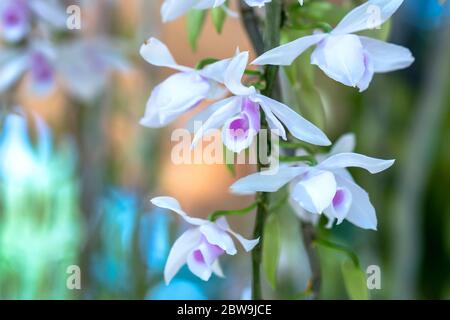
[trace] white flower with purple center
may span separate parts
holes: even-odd
[[[247,87],[241,83],[248,62],[249,52],[244,52],[234,56],[224,74],[224,83],[227,88],[234,96],[219,101],[212,105],[204,112],[199,113],[193,121],[199,121],[204,124],[196,131],[192,144],[193,148],[202,137],[211,130],[222,128],[222,139],[227,148],[235,152],[239,152],[251,145],[254,137],[260,130],[260,113],[262,108],[271,131],[286,140],[287,139],[284,125],[295,138],[316,145],[330,145],[331,143],[324,133],[318,128],[285,105],[261,94],[253,86]]]
[[[222,60],[209,65],[200,70],[178,65],[168,49],[162,42],[155,38],[151,38],[140,48],[140,53],[143,58],[152,65],[174,69],[180,72],[171,76],[154,88],[147,103],[144,117],[140,121],[141,125],[153,128],[157,128],[165,126],[206,99],[217,99],[223,97],[226,93],[220,84],[224,82],[223,75],[231,59]]]
[[[394,160],[385,160],[368,157],[357,153],[345,152],[352,143],[353,136],[348,136],[340,140],[330,154],[319,157],[319,163],[314,166],[299,165],[281,167],[272,172],[268,171],[261,173],[256,173],[241,179],[230,187],[233,192],[239,194],[251,194],[257,192],[276,192],[285,185],[289,183],[290,197],[290,202],[297,214],[303,219],[311,221],[316,221],[319,215],[323,213],[328,219],[328,227],[332,226],[336,220],[339,225],[344,219],[361,228],[376,230],[377,226],[376,213],[367,193],[355,183],[346,168],[351,167],[363,168],[373,174],[386,170],[393,165]],[[308,216],[309,213],[317,216]]]
[[[28,6],[25,0],[3,0],[0,6],[0,15],[1,31],[3,39],[9,42],[16,42],[22,40],[29,31],[31,27],[30,18],[30,14]]]
[[[183,233],[175,242],[170,251],[164,271],[164,278],[167,285],[181,268],[186,263],[190,271],[203,280],[207,282],[213,273],[223,278],[223,273],[220,266],[218,258],[224,254],[235,255],[237,252],[232,236],[238,240],[247,252],[251,251],[258,243],[260,239],[248,240],[231,230],[225,217],[222,217],[213,222],[205,219],[191,217],[183,210],[176,199],[169,197],[156,197],[150,201],[156,206],[173,211],[182,217],[185,221],[194,226]]]
[[[31,17],[35,16],[45,21],[52,26],[60,29],[65,27],[67,17],[64,10],[57,1],[51,0],[2,0],[0,4],[0,25],[1,35],[3,39],[9,42],[17,42],[22,40],[30,32],[33,21]]]
[[[290,65],[300,55],[311,46],[317,45],[311,57],[311,63],[318,66],[327,76],[345,85],[358,88],[361,92],[367,89],[375,73],[382,73],[399,70],[410,66],[414,61],[414,57],[407,48],[367,37],[352,34],[363,30],[376,28],[388,20],[402,4],[404,0],[371,0],[354,9],[344,17],[342,21],[329,33],[319,33],[301,38],[268,51],[256,59],[252,64],[261,65]]]
[[[33,43],[30,47],[23,51],[13,50],[5,50],[0,53],[0,92],[4,92],[16,84],[27,72],[30,76],[30,82],[32,91],[38,94],[43,95],[47,94],[53,89],[55,84],[54,73],[55,73],[54,64],[56,53],[53,47],[46,43]]]

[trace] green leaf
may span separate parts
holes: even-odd
[[[351,259],[347,259],[342,262],[341,268],[343,275],[345,286],[350,299],[355,300],[369,300],[369,295],[368,290],[366,282],[366,275],[359,267],[355,265]]]
[[[263,255],[262,260],[262,264],[265,275],[268,282],[274,290],[275,289],[277,280],[277,271],[279,260],[281,245],[281,236],[280,225],[277,214],[271,214],[267,219],[264,230],[263,236],[262,253]]]
[[[212,17],[212,21],[217,33],[221,34],[227,15],[225,11],[222,7],[216,7],[211,10]]]
[[[200,35],[204,25],[206,16],[206,11],[204,10],[192,10],[188,12],[187,17],[188,38],[191,48],[195,51],[197,48],[198,39]]]

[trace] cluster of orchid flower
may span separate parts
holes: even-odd
[[[246,86],[242,84],[244,74],[247,67],[249,52],[238,52],[231,58],[211,63],[196,69],[178,65],[165,45],[155,38],[150,38],[141,48],[140,54],[150,64],[179,71],[154,88],[147,104],[145,114],[141,121],[142,125],[153,128],[159,128],[167,125],[205,100],[219,100],[197,115],[195,119],[203,121],[203,125],[195,134],[193,146],[211,129],[222,129],[223,142],[228,148],[237,153],[249,147],[257,133],[261,130],[260,119],[263,111],[269,128],[283,139],[287,140],[287,131],[296,139],[318,146],[328,146],[332,143],[320,129],[284,104],[260,93],[255,86]],[[315,161],[305,163],[300,161],[293,164],[284,164],[272,171],[262,171],[240,179],[231,186],[230,191],[239,194],[252,194],[258,192],[274,193],[289,183],[290,203],[301,219],[316,222],[321,213],[328,218],[328,228],[345,220],[361,228],[376,230],[377,224],[376,213],[367,193],[353,180],[347,168],[352,167],[362,168],[373,174],[383,171],[393,165],[394,160],[381,160],[354,153],[355,137],[351,134],[347,134],[337,141],[328,154],[307,155]],[[390,18],[401,5],[404,0],[370,0],[349,12],[330,33],[318,32],[272,49],[252,62],[256,65],[289,65],[308,48],[315,45],[311,58],[311,63],[318,66],[331,79],[363,91],[367,89],[375,73],[382,73],[402,69],[412,64],[414,59],[410,51],[404,47],[353,34],[365,29],[378,27]],[[240,242],[246,251],[252,250],[258,243],[259,239],[247,240],[230,229],[225,218],[206,220],[189,217],[174,198],[159,197],[151,200],[154,205],[174,211],[195,227],[185,232],[175,243],[170,253],[165,270],[165,279],[168,283],[186,262],[190,270],[203,280],[208,280],[212,273],[222,276],[217,257],[225,253],[233,255],[237,252],[231,236]],[[161,12],[164,21],[172,20],[192,9],[205,9],[223,5],[225,0],[165,0]],[[369,6],[376,6],[379,10],[378,21],[368,26]],[[272,0],[246,0],[247,5],[260,7]]]
[[[77,39],[55,43],[51,36],[56,33],[60,33],[67,29],[67,22],[68,16],[60,1],[56,0],[2,0],[0,4],[0,38],[4,43],[0,55],[0,94],[6,93],[12,90],[24,76],[28,76],[31,92],[40,95],[47,95],[56,87],[57,79],[61,80],[65,90],[73,97],[83,100],[92,100],[103,88],[107,81],[109,72],[115,70],[122,70],[126,68],[126,64],[114,44],[105,39]]]

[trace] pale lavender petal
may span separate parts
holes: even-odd
[[[355,148],[356,144],[356,139],[355,134],[351,133],[348,133],[343,135],[336,141],[331,150],[330,155],[333,155],[341,153],[346,153],[353,152]]]
[[[151,199],[151,203],[158,207],[165,209],[171,210],[179,215],[187,222],[191,224],[200,226],[204,224],[209,223],[208,220],[197,218],[190,217],[181,207],[179,203],[175,198],[169,197],[154,197],[156,198]]]
[[[9,42],[17,42],[23,39],[28,32],[29,32],[31,27],[29,7],[28,6],[27,1],[21,0],[2,0],[2,3],[0,5],[0,31],[4,39]]]
[[[348,86],[355,87],[361,80],[366,70],[364,62],[364,50],[358,36],[352,35],[337,35],[333,36],[328,36],[315,50],[311,58],[311,63],[317,65],[326,74],[331,78]]]
[[[211,268],[214,274],[221,278],[225,278],[223,271],[220,264],[219,259],[217,259],[211,266]]]
[[[266,119],[267,122],[271,131],[279,136],[284,140],[287,140],[286,132],[284,127],[282,123],[277,119],[271,110],[268,106],[264,104],[260,104],[260,105],[264,112]],[[259,99],[255,98],[252,99],[255,101],[260,101]]]
[[[307,171],[302,178],[293,188],[291,195],[292,198],[296,201],[306,210],[312,213],[321,214],[331,204],[336,191],[336,180],[332,172],[313,169],[312,168]]]
[[[386,160],[374,158],[359,154],[355,153],[342,153],[333,155],[322,162],[318,165],[318,168],[329,169],[333,169],[353,167],[357,167],[362,168],[368,171],[373,174],[381,172],[389,168],[394,164],[395,160]]]
[[[336,191],[336,193],[333,199],[331,207],[333,208],[334,216],[337,220],[337,224],[340,224],[344,220],[348,213],[352,204],[352,195],[350,191],[346,188],[344,187],[338,187]]]
[[[164,273],[164,278],[167,285],[180,269],[187,261],[188,256],[194,248],[198,246],[201,240],[201,234],[197,228],[193,229],[189,229],[178,238],[175,242],[171,249],[165,266]]]
[[[210,87],[210,83],[195,72],[188,73],[178,73],[171,76],[159,85],[155,87],[147,103],[144,117],[141,119],[140,124],[147,127],[158,128],[165,126],[170,123],[208,97]]]
[[[318,43],[324,39],[328,34],[316,34],[300,38],[296,40],[280,46],[268,51],[262,55],[252,62],[252,64],[259,65],[289,65],[299,56],[306,50],[310,47]]]
[[[250,194],[258,192],[275,192],[294,179],[298,176],[308,171],[309,168],[305,166],[306,167],[282,167],[272,170],[263,172],[255,173],[240,179],[233,184],[230,189],[233,193],[240,194]]]
[[[232,239],[228,233],[215,224],[210,222],[211,223],[204,224],[200,226],[200,231],[205,237],[210,244],[216,245],[224,250],[227,254],[231,255],[235,255],[237,251]]]
[[[37,16],[41,19],[46,21],[50,25],[56,28],[61,29],[67,28],[67,14],[65,8],[61,4],[59,0],[28,0],[30,7]]]
[[[377,219],[375,210],[373,206],[370,201],[369,196],[362,188],[353,182],[346,179],[337,175],[336,174],[336,179],[340,187],[344,187],[351,192],[352,196],[352,201],[351,206],[346,217],[346,220],[359,227],[364,229],[368,229],[377,230]]]
[[[332,34],[346,34],[353,33],[368,29],[374,29],[378,27],[388,20],[398,9],[402,4],[404,0],[370,0],[350,11],[342,20],[332,32]]]
[[[151,37],[140,47],[140,55],[149,63],[156,66],[172,68],[173,69],[184,72],[189,72],[194,70],[188,67],[178,65],[169,50],[166,45],[156,38]]]
[[[254,87],[247,87],[242,84],[242,79],[247,66],[249,54],[248,52],[243,52],[236,55],[230,62],[225,72],[224,79],[224,83],[227,88],[235,95],[240,96],[246,96],[254,94],[256,91]]]
[[[362,92],[366,90],[369,86],[373,78],[375,72],[373,62],[371,56],[365,50],[364,55],[364,59],[365,71],[362,78],[361,79],[358,83],[357,86],[358,87],[360,92]]]
[[[29,58],[28,54],[25,54],[14,51],[4,51],[0,53],[0,92],[3,92],[7,90],[19,80],[29,66]]]
[[[206,66],[201,70],[199,72],[203,77],[214,80],[215,81],[222,84],[225,82],[225,75],[226,71],[229,66],[231,61],[232,61],[232,57],[228,59],[220,60],[214,63],[210,64]]]
[[[195,134],[190,148],[194,148],[203,136],[208,133],[211,129],[215,129],[219,128],[230,118],[236,115],[240,110],[242,102],[242,98],[238,97],[231,97],[224,100],[217,102],[220,106],[209,118],[200,128]],[[212,108],[216,108],[213,104]]]
[[[257,95],[261,105],[271,110],[276,117],[282,122],[295,138],[312,144],[326,146],[331,144],[330,140],[327,137],[320,129],[313,124],[302,117],[290,108],[287,106],[277,101],[262,95]]]
[[[199,0],[185,0],[181,1],[177,0],[165,0],[161,7],[161,16],[164,23],[172,21],[185,14],[191,9],[195,7],[199,2]]]
[[[250,251],[258,244],[259,240],[259,237],[258,239],[250,240],[245,238],[231,229],[225,217],[221,217],[216,221],[216,225],[223,230],[224,230],[228,232],[234,236],[240,242],[243,247],[245,251],[249,252]]]
[[[393,44],[370,38],[362,36],[360,36],[360,39],[365,51],[367,51],[370,56],[370,59],[373,65],[374,72],[379,73],[389,72],[398,70],[406,68],[410,66],[415,60],[410,50],[404,47]]]

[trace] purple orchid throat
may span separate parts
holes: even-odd
[[[38,51],[31,54],[31,73],[34,81],[41,83],[51,82],[53,79],[53,69],[48,58],[46,57],[44,53]]]
[[[245,98],[242,103],[241,114],[229,123],[227,130],[229,131],[229,135],[235,140],[246,139],[250,134],[256,134],[260,129],[260,108],[258,104],[254,102],[247,98]]]
[[[10,1],[7,7],[3,12],[2,18],[3,26],[6,28],[11,28],[26,23],[28,19],[28,13],[29,15],[28,8],[26,2],[19,0],[14,1]]]
[[[208,265],[210,265],[214,263],[217,259],[219,257],[225,253],[223,249],[216,245],[209,243],[205,236],[202,236],[200,244],[197,249],[195,249],[192,253],[194,260],[199,263],[204,263]]]
[[[344,190],[342,190],[338,189],[334,197],[332,202],[334,207],[338,207],[340,206],[344,203],[345,199],[345,194]]]

